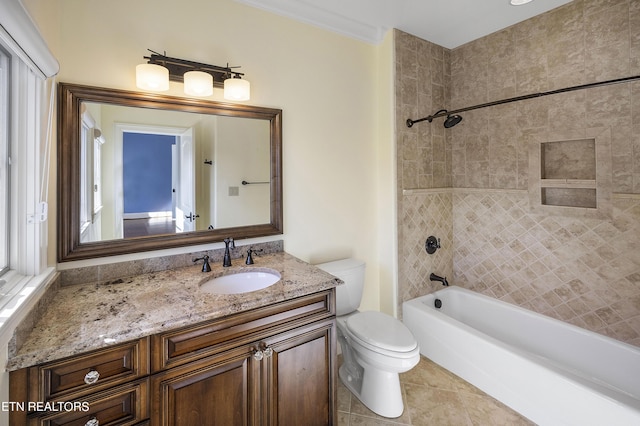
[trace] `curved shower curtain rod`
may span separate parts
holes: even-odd
[[[430,122],[435,118],[446,116],[448,117],[459,113],[481,108],[487,107],[544,96],[591,88],[615,84],[623,83],[635,80],[640,80],[640,75],[621,78],[575,86],[543,92],[535,93],[486,103],[480,104],[451,111],[441,110],[434,114],[417,120],[407,119],[406,122],[407,127],[411,127],[416,123],[427,120]],[[454,125],[457,124],[458,120]]]

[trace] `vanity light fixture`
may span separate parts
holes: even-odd
[[[169,73],[168,69],[162,66],[149,63],[145,64],[140,64],[136,66],[136,86],[141,89],[155,91],[165,91],[169,89]]]
[[[250,83],[241,77],[245,74],[232,70],[239,67],[224,67],[169,57],[149,49],[152,55],[143,57],[149,62],[136,66],[136,84],[139,89],[154,91],[164,91],[169,89],[169,81],[183,82],[185,94],[198,97],[209,96],[213,94],[213,87],[224,88],[224,98],[228,100],[241,101],[250,100]]]
[[[224,81],[224,98],[230,100],[242,101],[250,99],[250,83],[246,80],[241,79],[239,76],[234,76],[233,78],[229,78]]]
[[[205,96],[211,96],[213,93],[213,76],[203,71],[189,71],[184,73],[184,93],[188,95],[200,97]]]

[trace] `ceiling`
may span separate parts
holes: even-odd
[[[396,28],[444,47],[451,49],[568,3],[573,0],[535,0],[522,6],[511,6],[508,0],[235,0],[242,3],[288,17],[373,44],[378,44],[389,29]]]

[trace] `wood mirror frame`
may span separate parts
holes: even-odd
[[[241,239],[283,234],[282,185],[282,110],[253,106],[184,98],[154,94],[60,83],[58,87],[58,143],[57,164],[58,186],[57,227],[58,233],[57,256],[59,262],[101,257],[193,245],[219,242],[228,237]],[[270,124],[270,223],[173,234],[155,235],[135,238],[107,240],[87,243],[80,243],[80,138],[81,106],[83,102],[93,102],[131,107],[146,108],[269,120]]]

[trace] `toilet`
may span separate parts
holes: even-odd
[[[360,304],[364,285],[365,263],[356,259],[345,259],[316,265],[321,269],[341,279],[345,284],[336,287],[336,306],[338,339],[343,356],[343,362],[339,370],[339,376],[344,385],[366,406],[378,415],[390,418],[400,417],[404,410],[399,378],[399,373],[408,371],[420,361],[419,347],[413,335],[403,323],[389,315],[374,311],[357,311]]]

